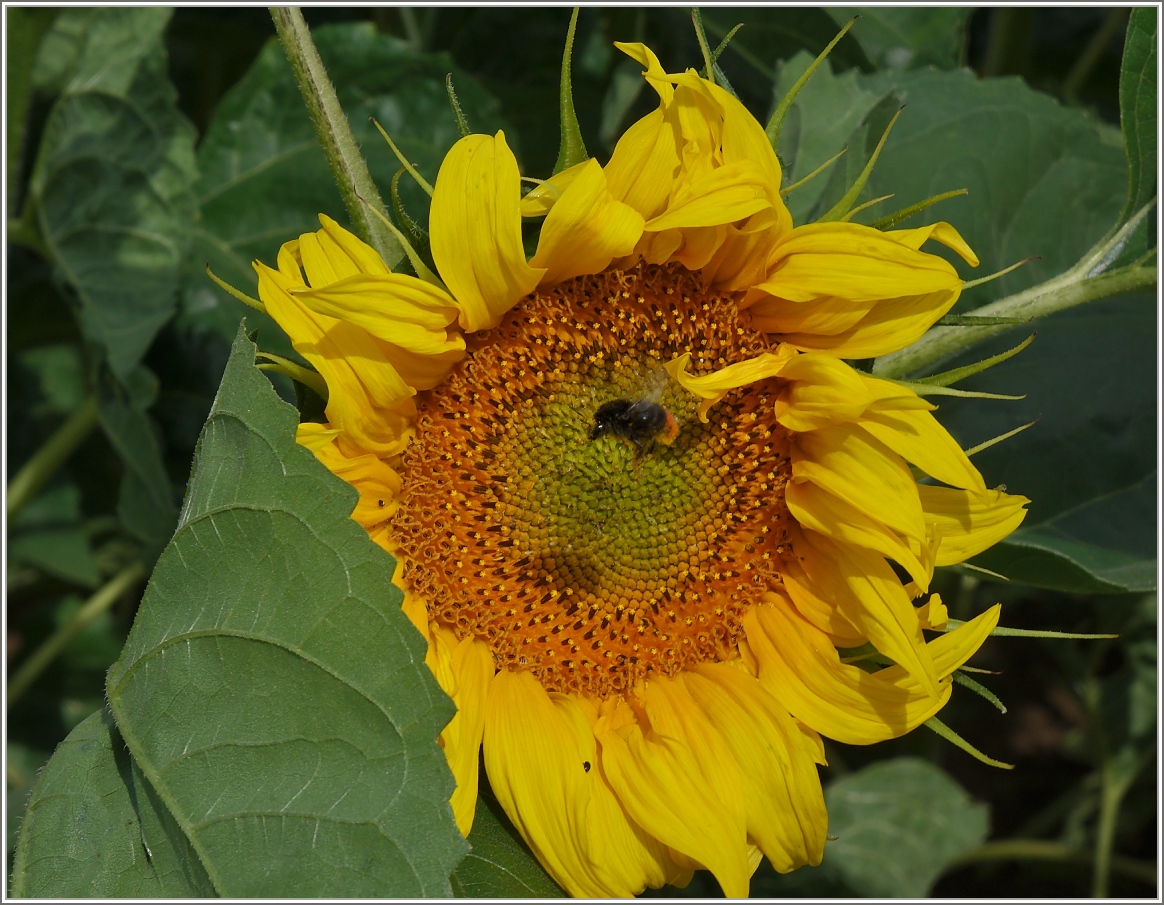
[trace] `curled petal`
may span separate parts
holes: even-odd
[[[786,585],[794,601],[801,595],[799,584],[802,579],[808,591],[818,597],[833,601],[844,617],[880,652],[899,664],[922,689],[935,697],[939,694],[938,673],[922,634],[916,612],[900,581],[886,562],[877,554],[851,545],[835,543],[809,532],[801,532],[802,542],[796,545],[802,570],[799,576],[786,576]]]
[[[912,342],[956,302],[963,284],[951,265],[943,259],[914,248],[930,236],[951,242],[957,251],[965,247],[952,227],[902,231],[891,235],[861,225],[841,222],[809,224],[790,231],[769,256],[770,275],[747,292],[744,303],[753,326],[763,331],[782,335],[783,339],[805,349],[828,349],[837,355],[851,358],[881,354]]]
[[[329,395],[326,411],[329,423],[340,430],[360,448],[381,455],[389,455],[399,451],[416,411],[413,399],[416,389],[403,378],[393,362],[393,349],[356,326],[312,311],[292,295],[304,286],[294,258],[300,243],[288,243],[280,253],[280,270],[276,271],[258,262],[254,264],[258,277],[259,294],[270,314],[291,339],[293,347],[311,363],[327,383]]]
[[[918,228],[887,231],[883,234],[916,250],[920,250],[924,242],[932,238],[954,251],[968,264],[975,267],[979,265],[979,259],[954,227],[946,222],[941,221]]]
[[[471,636],[459,641],[451,630],[433,625],[431,646],[441,647],[441,667],[434,671],[440,680],[443,676],[442,689],[453,699],[458,711],[441,732],[441,744],[457,785],[450,800],[458,830],[467,837],[473,825],[479,780],[478,773],[488,691],[494,676],[494,662],[489,646]]]
[[[300,424],[297,433],[298,442],[310,449],[327,468],[358,491],[359,497],[351,517],[370,530],[383,523],[395,512],[399,505],[397,497],[401,487],[401,479],[391,467],[378,456],[362,450],[342,437],[341,432],[320,424],[306,422]]]
[[[619,140],[605,169],[610,191],[613,197],[631,206],[645,218],[654,217],[665,208],[680,165],[677,123],[667,118],[663,109],[659,108],[632,125]]]
[[[470,135],[460,139],[446,155],[439,170],[430,208],[430,238],[433,257],[441,276],[461,309],[460,324],[466,331],[473,332],[495,326],[505,312],[535,288],[544,271],[527,265],[521,237],[520,178],[516,160],[508,147],[501,131],[496,136]]]
[[[1023,507],[1030,501],[1026,497],[1007,494],[998,490],[973,491],[924,485],[919,485],[919,493],[924,517],[927,522],[936,526],[940,537],[936,560],[937,565],[944,566],[960,563],[995,544],[1017,529],[1027,514]]]
[[[608,189],[606,177],[597,161],[589,160],[575,168],[579,171],[550,211],[542,227],[537,252],[530,263],[534,269],[545,269],[540,285],[549,285],[582,274],[599,272],[606,268],[613,258],[631,254],[643,231],[643,217],[632,207],[613,198]]]
[[[687,370],[691,357],[691,353],[684,353],[667,364],[665,368],[669,375],[685,389],[704,400],[700,405],[698,413],[701,421],[707,422],[707,410],[724,397],[729,391],[769,377],[776,376],[797,353],[790,347],[781,345],[775,353],[764,352],[754,358],[727,366],[710,374],[699,376],[691,375]]]
[[[787,603],[774,595],[773,602],[754,607],[744,618],[744,628],[759,665],[759,680],[801,721],[823,735],[846,744],[867,744],[902,736],[938,712],[948,699],[951,689],[950,674],[976,651],[996,624],[1000,607],[996,605],[970,622],[934,640],[927,645],[941,680],[939,696],[931,696],[899,665],[868,674],[857,666],[844,664],[826,637],[793,611]]]
[[[374,249],[326,215],[320,213],[319,220],[323,228],[319,232],[305,234],[300,238],[299,251],[309,285],[316,287],[324,286],[342,279],[360,274],[367,274],[381,276],[389,274],[390,270]]]

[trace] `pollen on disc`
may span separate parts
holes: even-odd
[[[390,524],[405,564],[404,584],[428,603],[430,614],[462,637],[472,635],[489,643],[499,667],[530,670],[548,689],[609,695],[651,674],[670,675],[701,661],[733,656],[744,610],[780,581],[780,559],[787,554],[789,517],[783,494],[790,471],[787,433],[775,422],[773,390],[764,382],[731,392],[700,422],[696,399],[666,378],[662,365],[689,351],[694,373],[706,373],[757,355],[770,345],[763,335],[743,328],[731,299],[706,293],[697,279],[678,266],[642,266],[580,277],[528,296],[495,328],[470,338],[469,355],[437,389],[419,395],[416,439],[403,454],[400,505]],[[595,414],[606,402],[651,397],[666,409],[667,420],[657,440],[640,448],[613,434],[592,438]]]

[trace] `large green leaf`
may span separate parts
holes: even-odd
[[[453,894],[459,898],[536,898],[559,897],[564,895],[527,848],[495,799],[483,793],[478,795],[473,827],[469,839],[471,850],[457,866],[450,878]]]
[[[145,544],[147,558],[152,562],[172,533],[177,516],[174,494],[162,458],[161,447],[148,411],[156,399],[158,382],[149,370],[139,365],[134,368],[123,383],[107,375],[99,381],[98,398],[99,416],[103,430],[122,461],[124,470],[119,492],[118,515],[127,530]]]
[[[825,897],[924,898],[946,867],[985,840],[989,827],[988,807],[973,802],[964,790],[939,767],[918,758],[904,757],[878,763],[835,780],[825,790],[831,840],[826,843],[822,864],[815,868],[803,868],[785,876],[764,870],[753,883],[753,894],[776,897]]]
[[[925,7],[918,6],[849,7],[824,7],[839,27],[856,15],[862,16],[851,32],[878,69],[899,70],[933,65],[948,70],[961,64],[965,42],[966,24],[971,10],[966,7]]]
[[[196,854],[163,804],[132,761],[108,711],[96,712],[75,728],[50,759],[33,788],[20,831],[13,868],[11,892],[16,897],[160,897],[183,898],[214,893]]]
[[[1103,301],[1056,315],[1039,324],[1035,342],[1021,354],[963,383],[965,388],[1000,393],[1026,393],[1026,398],[1017,402],[953,399],[943,401],[937,416],[967,448],[1037,418],[1030,429],[977,455],[974,460],[991,486],[1004,483],[1009,491],[1032,499],[1025,524],[1005,541],[973,560],[1013,581],[1067,591],[1105,593],[1154,589],[1157,532],[1156,481],[1157,385],[1155,359],[1158,316],[1154,298],[1141,295]],[[963,355],[955,363],[975,360],[996,349],[992,344]],[[1015,344],[1018,334],[998,340],[997,349]]]
[[[200,440],[177,532],[158,563],[122,656],[108,674],[109,705],[137,766],[199,857],[217,893],[232,896],[389,896],[448,895],[448,873],[466,849],[447,804],[453,783],[436,738],[453,709],[424,665],[425,644],[400,609],[401,594],[391,583],[393,562],[349,516],[356,492],[333,476],[294,440],[297,417],[253,366],[255,348],[240,329],[215,405]]]
[[[786,187],[804,178],[826,161],[846,147],[845,157],[832,166],[854,165],[857,173],[864,164],[864,138],[854,142],[853,136],[865,117],[885,96],[866,86],[867,79],[853,69],[835,76],[831,64],[827,59],[802,89],[790,110],[780,137],[778,153],[785,170]],[[785,198],[796,224],[805,223],[829,182],[832,175],[826,171],[793,191]],[[802,51],[778,67],[777,92],[782,97],[812,62],[812,55]]]
[[[32,183],[39,229],[53,262],[75,293],[81,327],[87,338],[101,347],[114,373],[122,379],[131,371],[175,306],[180,269],[188,248],[195,211],[192,187],[195,177],[193,128],[177,110],[176,94],[166,75],[167,60],[161,36],[171,12],[160,8],[105,8],[73,11],[59,16],[42,49],[65,82],[46,122]],[[67,31],[71,41],[57,40],[56,31]]]
[[[280,244],[319,228],[318,213],[324,213],[346,224],[343,205],[280,45],[271,40],[246,75],[222,101],[200,147],[198,160],[202,175],[197,190],[201,213],[183,291],[183,322],[209,325],[229,340],[244,309],[212,284],[202,270],[207,262],[218,276],[249,294],[255,294],[256,277],[250,262],[258,258],[273,267]],[[441,160],[460,135],[445,90],[445,75],[451,71],[460,103],[473,130],[491,133],[502,127],[495,102],[469,77],[457,70],[446,55],[415,55],[402,41],[377,33],[370,22],[321,27],[312,35],[372,174],[386,199],[399,163],[371,123],[373,116],[429,182],[434,182]],[[279,328],[265,315],[247,311],[253,327],[258,326],[260,346],[287,354],[291,349]],[[407,208],[420,225],[427,225],[428,197],[406,176],[399,183]]]
[[[965,187],[970,195],[951,199],[902,224],[909,227],[944,219],[954,224],[983,261],[976,272],[959,265],[968,278],[986,274],[1035,255],[1039,259],[1011,274],[966,293],[958,306],[971,307],[1040,282],[1067,269],[1111,226],[1120,210],[1127,168],[1112,130],[1032,89],[1016,78],[978,80],[968,71],[946,72],[924,71],[863,77],[858,81],[874,92],[895,91],[906,105],[859,201],[894,193],[893,199],[857,216],[862,223],[940,193]]]
[[[850,886],[869,896],[900,897],[924,897],[948,864],[983,842],[989,830],[988,807],[972,802],[966,792],[937,766],[916,758],[900,758],[876,764],[835,781],[826,790],[830,834],[838,838],[826,846],[825,861],[835,865]]]
[[[1121,219],[1126,220],[1155,195],[1157,182],[1157,9],[1150,7],[1140,7],[1132,10],[1128,23],[1120,79],[1120,101],[1121,123],[1129,165],[1127,201]]]

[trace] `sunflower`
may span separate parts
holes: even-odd
[[[743,896],[762,855],[782,873],[821,860],[828,822],[816,765],[824,763],[822,736],[859,745],[901,736],[935,714],[949,698],[953,675],[997,624],[997,606],[949,633],[941,600],[927,593],[935,567],[961,562],[1015,530],[1027,500],[991,489],[912,389],[857,371],[844,360],[878,356],[912,343],[956,302],[962,283],[949,262],[920,248],[932,239],[976,265],[974,254],[948,223],[887,232],[843,221],[794,227],[780,194],[781,169],[761,126],[731,94],[692,71],[668,75],[645,45],[617,45],[642,65],[660,106],[625,132],[606,167],[589,159],[521,193],[519,167],[502,134],[463,137],[442,162],[430,204],[431,253],[439,274],[393,274],[371,248],[323,215],[321,228],[281,247],[276,270],[255,262],[263,304],[327,384],[326,423],[301,423],[298,440],[361,494],[353,515],[395,559],[406,612],[428,641],[427,664],[459,710],[440,738],[457,785],[450,803],[466,836],[475,814],[480,750],[496,797],[545,868],[571,895],[628,896],[709,869],[729,896]],[[523,252],[522,219],[543,218],[533,258]],[[840,654],[855,647],[874,654],[863,669]],[[596,430],[595,415],[605,405],[613,429]]]

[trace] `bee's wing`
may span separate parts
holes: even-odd
[[[668,385],[669,376],[661,363],[654,361],[644,380],[644,385],[641,398],[645,401],[657,403],[661,401]]]

